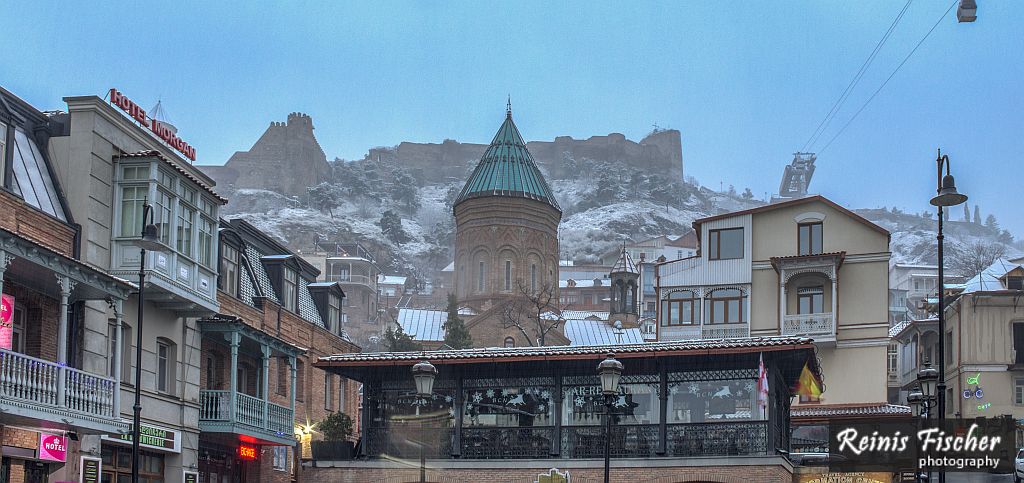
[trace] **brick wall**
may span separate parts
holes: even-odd
[[[13,296],[17,307],[25,311],[25,324],[23,329],[24,345],[24,353],[30,356],[56,362],[58,339],[59,300],[48,297],[19,284],[15,281],[4,279],[3,292]],[[52,278],[55,286],[57,278]],[[29,263],[23,261],[19,263]]]
[[[6,446],[31,449],[37,449],[39,440],[39,433],[34,431],[25,430],[11,427],[3,427],[3,445]]]
[[[71,257],[73,253],[74,231],[72,227],[24,203],[24,201],[11,193],[0,190],[0,227],[51,249],[66,256]]]

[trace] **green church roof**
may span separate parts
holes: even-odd
[[[550,189],[535,162],[512,119],[510,106],[506,118],[459,195],[455,201],[455,205],[471,198],[494,196],[526,198],[544,202],[561,211]]]

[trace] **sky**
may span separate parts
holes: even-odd
[[[114,86],[147,109],[160,100],[182,138],[196,147],[198,164],[223,164],[235,150],[248,150],[272,121],[284,121],[291,111],[313,116],[316,135],[328,158],[360,159],[372,147],[414,142],[488,142],[503,120],[506,98],[510,96],[517,125],[527,140],[550,140],[562,134],[580,138],[617,132],[638,141],[655,126],[681,130],[685,174],[710,187],[750,188],[758,198],[777,191],[783,168],[806,143],[904,6],[904,0],[740,2],[433,2],[114,2],[98,4],[38,0],[6,4],[0,45],[15,46],[0,63],[0,84],[40,109],[66,109],[62,96],[104,94]],[[1019,199],[1024,143],[1024,40],[1019,28],[1024,2],[980,0],[975,23],[958,23],[946,0],[915,0],[818,141],[805,149],[819,153],[811,189],[851,208],[897,207],[910,212],[924,212],[935,189],[936,148],[950,157],[958,189],[1017,236],[1024,236],[1024,215]],[[823,149],[941,17],[933,32],[861,113]],[[960,219],[963,209],[956,206],[952,219]]]

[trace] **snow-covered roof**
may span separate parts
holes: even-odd
[[[991,265],[980,273],[963,284],[963,293],[968,293],[982,291],[1004,290],[1005,288],[1001,280],[1007,273],[1017,268],[1022,268],[1022,264],[1011,262],[1006,259],[998,259]]]
[[[382,275],[379,282],[380,284],[389,285],[403,285],[406,283],[407,277],[398,276]]]
[[[446,265],[442,270],[442,272],[453,272],[454,270],[454,261]]]
[[[567,319],[564,325],[565,336],[570,340],[570,346],[597,345],[630,344],[644,343],[643,333],[637,328],[621,329],[621,340],[615,333],[615,329],[606,322],[601,320],[575,319]]]
[[[443,325],[446,321],[448,315],[446,311],[427,310],[415,309],[400,309],[397,320],[403,331],[414,339],[420,341],[443,341],[445,336]]]
[[[573,281],[575,288],[589,288],[605,286],[610,287],[610,283],[608,284],[604,284],[601,279],[588,279],[580,280],[569,279],[567,280],[559,280],[559,288],[571,288],[569,282],[571,280]]]
[[[609,311],[597,311],[575,310],[563,310],[561,313],[563,319],[576,319],[578,320],[592,318],[596,318],[602,320],[608,320],[609,316]],[[556,315],[552,312],[546,312],[541,316],[545,319],[552,320],[556,318]]]

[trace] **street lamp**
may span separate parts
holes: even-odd
[[[145,259],[147,250],[157,252],[162,251],[164,246],[160,241],[159,226],[153,223],[153,212],[152,207],[144,198],[143,203],[142,230],[140,239],[134,239],[129,243],[140,248],[139,288],[137,314],[136,341],[135,374],[134,382],[135,386],[135,396],[133,409],[131,483],[139,483],[139,457],[141,433],[141,372],[143,319],[144,311]]]
[[[615,359],[613,353],[608,353],[605,359],[598,365],[598,369],[606,410],[605,414],[606,422],[605,426],[604,451],[604,482],[609,483],[610,479],[610,447],[612,416],[613,407],[618,395],[619,384],[623,368],[623,364]]]
[[[438,372],[435,366],[428,361],[424,360],[412,366],[412,372],[416,388],[417,396],[425,403],[431,398],[433,385]],[[421,430],[421,435],[419,443],[420,457],[420,483],[426,482],[425,473],[425,459],[423,435]],[[417,407],[417,414],[420,412]]]
[[[967,201],[967,196],[957,192],[953,176],[951,174],[951,163],[947,155],[942,155],[939,149],[936,160],[937,174],[937,195],[930,200],[930,204],[938,208],[937,254],[938,258],[938,375],[934,393],[937,399],[937,413],[939,421],[944,421],[946,404],[945,397],[946,388],[945,379],[945,352],[944,341],[945,337],[944,306],[944,263],[943,240],[943,208],[961,204]],[[940,471],[939,476],[940,483],[945,482],[945,473]],[[943,176],[943,167],[945,167],[945,176]]]
[[[907,402],[911,406],[913,414],[919,421],[923,422],[931,418],[931,410],[936,407],[938,399],[936,395],[939,371],[931,367],[931,363],[926,360],[923,368],[918,371],[917,380],[917,384],[907,396]],[[931,481],[931,471],[929,470],[926,477],[927,481]],[[940,470],[940,479],[944,477],[943,473]]]

